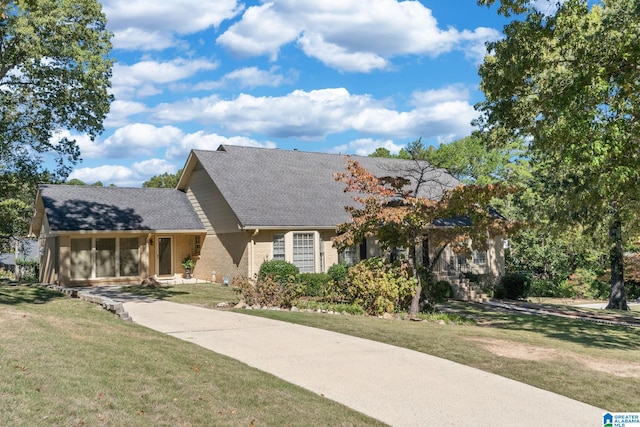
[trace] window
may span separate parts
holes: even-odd
[[[199,255],[201,250],[201,236],[195,236],[194,239],[194,253],[195,255]]]
[[[353,246],[347,248],[339,254],[339,262],[341,263],[345,263],[349,265],[355,265],[357,262],[357,253],[356,248],[357,247]]]
[[[477,265],[487,265],[487,252],[485,251],[475,251],[474,249],[473,254],[473,263]]]
[[[96,263],[96,277],[116,277],[116,238],[98,238],[95,243]]]
[[[273,254],[272,259],[277,260],[285,260],[285,238],[284,234],[275,234],[272,236],[273,248]]]
[[[315,272],[314,243],[314,233],[295,233],[293,236],[293,264],[297,266],[301,273],[311,273]]]
[[[139,240],[138,236],[130,238],[72,238],[70,243],[71,255],[71,271],[70,275],[72,279],[108,278],[117,277],[138,276],[140,263]]]
[[[119,276],[135,276],[139,275],[139,245],[138,238],[122,238],[118,240],[120,244],[119,249]]]
[[[91,256],[92,248],[92,239],[88,238],[84,238],[80,239],[71,239],[71,278],[76,279],[86,279],[92,277],[92,260]]]

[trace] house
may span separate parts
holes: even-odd
[[[37,201],[33,232],[40,236],[45,249],[42,264],[43,281],[57,280],[60,284],[93,283],[104,277],[104,260],[108,260],[109,282],[136,282],[149,275],[161,278],[181,274],[180,258],[191,254],[197,263],[192,275],[199,279],[221,281],[224,276],[255,276],[264,261],[274,259],[286,260],[298,266],[301,272],[326,272],[330,266],[343,260],[351,263],[380,253],[373,237],[340,254],[333,246],[337,225],[351,220],[344,207],[354,203],[351,195],[344,192],[344,184],[334,180],[335,173],[345,171],[346,160],[343,155],[222,145],[216,150],[193,150],[188,156],[176,189],[126,189],[94,187],[41,186]],[[415,183],[414,163],[408,160],[365,157],[353,157],[375,176],[404,176]],[[437,198],[446,190],[460,183],[443,170],[429,168],[426,179],[429,184],[420,187],[419,196]],[[503,269],[502,241],[497,236],[491,243],[489,252],[475,255],[478,272],[498,275]],[[119,271],[123,264],[122,246],[128,259],[138,259],[138,275]],[[107,250],[103,248],[102,238],[111,239]],[[430,248],[424,247],[424,256],[428,256]]]
[[[36,196],[35,211],[30,231],[38,237],[40,249],[40,280],[45,283],[55,283],[67,286],[84,286],[98,284],[138,284],[148,276],[167,277],[181,274],[180,255],[193,253],[207,232],[184,193],[174,189],[103,187],[63,185],[41,185]]]

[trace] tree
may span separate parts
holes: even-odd
[[[438,148],[430,147],[423,153],[423,158],[435,166],[446,169],[455,177],[465,183],[471,183],[483,185],[499,182],[509,183],[511,185],[522,185],[524,180],[528,179],[530,175],[528,160],[523,156],[524,150],[524,143],[521,139],[509,142],[500,147],[492,147],[479,134],[474,134],[448,144],[441,144]]]
[[[142,184],[143,187],[162,188],[176,188],[178,183],[179,178],[182,172],[182,168],[173,174],[166,172],[160,175],[156,175],[152,177],[147,181]]]
[[[487,100],[476,105],[483,114],[480,122],[481,128],[488,133],[497,131],[528,139],[530,156],[535,163],[544,189],[554,199],[552,218],[567,224],[581,223],[586,230],[597,229],[599,224],[607,224],[611,270],[611,294],[607,309],[627,309],[623,272],[623,244],[626,237],[632,235],[640,198],[638,183],[640,176],[640,93],[637,89],[640,79],[640,6],[636,0],[603,0],[590,6],[587,0],[567,0],[561,3],[553,14],[541,13],[527,0],[501,0],[499,12],[506,15],[521,14],[522,20],[516,19],[505,27],[505,38],[488,45],[490,53],[480,68],[481,86]],[[480,4],[492,5],[495,0],[480,0]]]
[[[0,140],[0,188],[4,189],[0,216],[10,216],[12,224],[20,219],[4,208],[4,202],[33,200],[37,182],[62,182],[80,158],[80,152],[74,140],[66,136],[64,131],[82,133],[94,138],[102,132],[104,120],[112,98],[109,94],[112,61],[109,57],[111,33],[106,30],[106,19],[97,0],[16,0],[3,2],[0,17]],[[43,164],[51,157],[57,167],[50,171]],[[24,233],[26,227],[22,224],[16,232]]]
[[[338,251],[355,245],[368,236],[375,236],[384,251],[402,247],[409,249],[409,264],[418,283],[409,311],[411,315],[416,314],[424,304],[421,278],[418,269],[416,247],[428,237],[430,245],[439,249],[427,268],[429,272],[433,271],[439,257],[446,246],[455,242],[464,243],[456,247],[461,250],[469,249],[466,243],[470,240],[475,249],[487,249],[487,236],[505,235],[514,225],[503,219],[493,216],[488,206],[492,198],[504,195],[510,190],[502,185],[479,186],[475,185],[459,186],[451,189],[436,175],[428,173],[434,170],[432,165],[415,158],[407,163],[406,169],[395,171],[395,176],[375,177],[353,159],[347,159],[347,172],[336,174],[336,180],[346,183],[345,191],[353,193],[355,205],[344,208],[351,214],[351,221],[338,226],[338,235],[333,241]],[[461,217],[468,217],[472,225],[462,226],[433,227],[435,219]],[[441,187],[443,195],[439,200],[419,196],[421,186],[436,185]],[[418,146],[409,144],[407,153]]]

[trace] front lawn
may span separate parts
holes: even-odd
[[[237,426],[300,425],[369,426],[382,424],[350,409],[229,358],[197,346],[120,319],[96,305],[63,296],[59,293],[39,286],[0,286],[0,426]],[[190,291],[165,289],[167,298],[188,298]],[[214,302],[216,295],[208,294]],[[212,288],[202,288],[204,293]]]

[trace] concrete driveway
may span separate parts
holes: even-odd
[[[406,349],[332,332],[236,313],[154,300],[129,298],[122,301],[125,309],[136,323],[173,336],[238,360],[359,411],[393,426],[580,426],[601,426],[603,410],[553,393],[449,361]]]

